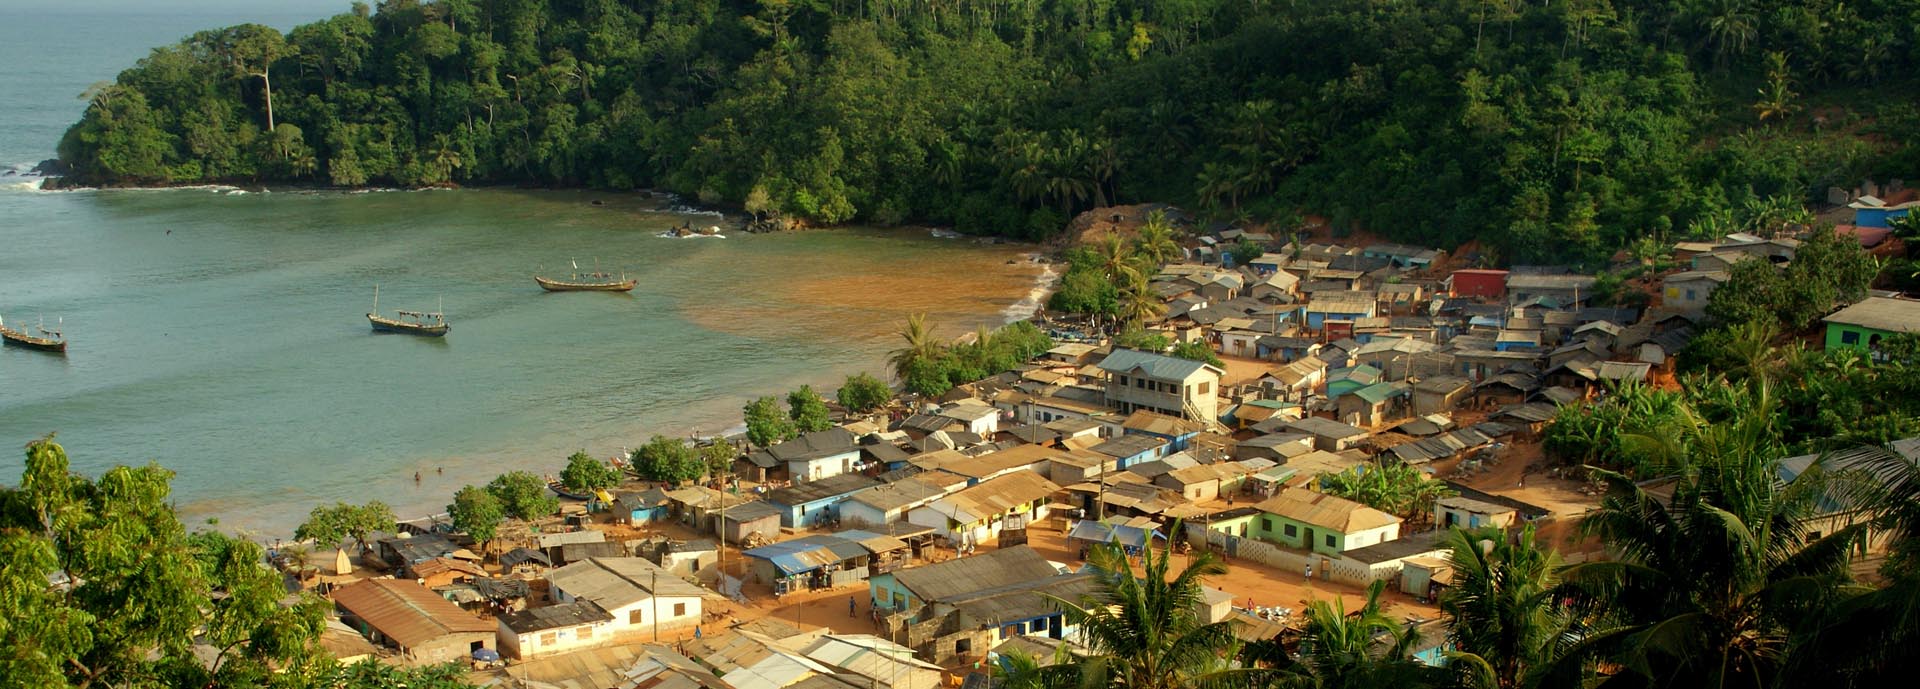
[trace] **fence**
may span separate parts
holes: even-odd
[[[1365,586],[1375,578],[1371,568],[1361,563],[1347,559],[1285,549],[1265,541],[1235,536],[1206,529],[1204,525],[1187,524],[1187,537],[1190,545],[1200,545],[1231,558],[1245,560],[1287,572],[1305,573],[1308,565],[1312,565],[1316,579],[1360,586]]]

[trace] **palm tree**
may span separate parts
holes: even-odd
[[[1716,65],[1724,67],[1726,58],[1730,54],[1742,54],[1757,37],[1757,20],[1752,10],[1750,0],[1702,0],[1700,11],[1708,42],[1713,48]]]
[[[1866,445],[1825,455],[1815,463],[1823,470],[1846,467],[1828,476],[1838,480],[1828,495],[1839,497],[1843,510],[1851,510],[1884,536],[1888,555],[1880,570],[1885,584],[1838,602],[1814,625],[1801,631],[1782,686],[1834,686],[1873,687],[1902,685],[1920,671],[1920,658],[1910,651],[1920,640],[1920,464],[1894,447]]]
[[[1197,551],[1178,574],[1169,576],[1170,551],[1147,549],[1142,555],[1142,576],[1136,576],[1124,552],[1111,544],[1093,547],[1087,559],[1098,583],[1097,593],[1075,602],[1054,598],[1070,624],[1078,625],[1090,656],[1073,663],[1040,667],[1031,663],[1010,663],[1003,667],[1009,686],[1147,689],[1176,689],[1232,683],[1251,687],[1272,674],[1268,670],[1232,667],[1229,661],[1239,645],[1230,622],[1206,623],[1201,616],[1203,579],[1226,573],[1226,566],[1209,551]],[[1182,531],[1176,522],[1173,532]]]
[[[1156,320],[1165,313],[1166,305],[1152,289],[1150,283],[1137,271],[1122,278],[1124,284],[1119,286],[1119,309],[1117,325],[1135,329],[1143,328],[1147,322]]]
[[[937,359],[944,351],[944,347],[935,337],[927,325],[925,313],[910,314],[906,323],[898,333],[907,345],[889,353],[888,362],[898,380],[905,381],[915,366],[921,362]]]
[[[1149,266],[1160,266],[1181,256],[1181,250],[1178,244],[1173,238],[1173,229],[1166,219],[1165,211],[1157,209],[1149,212],[1145,222],[1139,229],[1133,244],[1133,252],[1141,261]]]
[[[1498,689],[1514,689],[1528,684],[1529,674],[1544,666],[1568,626],[1568,621],[1557,607],[1553,596],[1559,560],[1555,554],[1536,545],[1533,525],[1528,525],[1514,538],[1497,528],[1452,531],[1449,537],[1454,574],[1451,586],[1441,600],[1441,610],[1448,615],[1448,636],[1458,655],[1456,662],[1486,668]]]
[[[310,548],[302,544],[283,545],[278,551],[289,566],[293,568],[297,579],[303,586],[308,578],[308,570],[312,565],[314,557]]]
[[[1305,624],[1299,647],[1300,659],[1281,669],[1296,679],[1307,679],[1321,689],[1371,689],[1377,687],[1407,687],[1439,686],[1445,679],[1446,672],[1413,659],[1411,655],[1421,638],[1415,627],[1394,620],[1382,611],[1379,599],[1386,581],[1376,580],[1368,587],[1366,603],[1358,611],[1348,612],[1342,599],[1312,601],[1304,612]]]
[[[1138,260],[1126,243],[1117,234],[1109,234],[1093,246],[1094,251],[1102,276],[1119,289],[1123,289],[1133,282],[1144,278],[1137,264]]]
[[[1611,489],[1599,508],[1582,519],[1581,532],[1602,538],[1619,559],[1580,563],[1562,570],[1558,593],[1569,598],[1584,627],[1580,640],[1545,670],[1565,677],[1579,671],[1577,666],[1603,657],[1621,668],[1612,680],[1624,684],[1682,687],[1768,686],[1774,684],[1786,665],[1791,631],[1809,623],[1844,590],[1850,550],[1862,534],[1862,526],[1846,527],[1816,539],[1803,521],[1819,488],[1814,480],[1777,486],[1773,460],[1783,455],[1774,426],[1776,409],[1763,384],[1757,384],[1744,415],[1717,423],[1685,426],[1662,438],[1635,436],[1628,440],[1651,448],[1678,477],[1671,498],[1659,499],[1621,474],[1596,470]]]

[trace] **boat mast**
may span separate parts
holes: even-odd
[[[376,282],[374,294],[373,308],[372,312],[377,315],[378,313],[378,301],[379,287]]]

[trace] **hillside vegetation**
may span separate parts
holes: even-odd
[[[1073,0],[438,0],[390,0],[281,33],[255,24],[205,31],[154,53],[87,95],[92,105],[59,145],[77,184],[155,184],[230,181],[342,185],[514,184],[664,189],[815,223],[930,221],[969,231],[1038,239],[1059,231],[1072,213],[1115,201],[1159,200],[1206,208],[1218,217],[1287,222],[1304,212],[1408,242],[1443,246],[1480,238],[1503,260],[1579,259],[1600,255],[1649,235],[1669,240],[1722,233],[1797,209],[1829,185],[1914,174],[1918,157],[1907,136],[1920,122],[1909,75],[1920,60],[1920,4],[1907,0]]]

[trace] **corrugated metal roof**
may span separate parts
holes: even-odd
[[[1204,363],[1158,354],[1129,349],[1116,349],[1099,363],[1099,369],[1110,372],[1127,372],[1137,370],[1149,378],[1173,381],[1182,381],[1203,370],[1209,370],[1219,376],[1220,370]]]
[[[514,632],[522,634],[556,628],[576,626],[613,620],[613,616],[591,601],[580,600],[575,602],[517,611],[502,616],[498,619]]]
[[[892,574],[900,584],[922,600],[939,601],[1013,584],[1038,580],[1054,576],[1058,572],[1044,557],[1028,546],[999,549],[979,555],[896,571]]]
[[[949,517],[964,523],[1006,513],[1052,495],[1060,487],[1035,473],[1020,471],[992,479],[959,491],[933,502],[929,507]]]
[[[817,501],[832,499],[880,485],[879,481],[860,474],[840,474],[776,490],[768,494],[767,501],[777,506],[791,507]]]
[[[639,557],[597,557],[572,563],[548,573],[546,578],[553,586],[575,597],[591,600],[605,609],[617,609],[652,597],[656,584],[660,596],[702,596],[707,592],[649,561]]]
[[[495,632],[496,625],[471,614],[417,583],[391,579],[370,579],[335,590],[332,597],[336,604],[403,647],[411,648],[449,634]]]
[[[1359,503],[1300,488],[1284,488],[1281,492],[1255,506],[1260,510],[1306,524],[1335,530],[1340,533],[1349,534],[1401,522],[1399,518]]]
[[[591,529],[577,531],[556,533],[544,533],[538,536],[538,544],[541,549],[547,549],[567,544],[586,543],[598,543],[606,541],[605,532]]]

